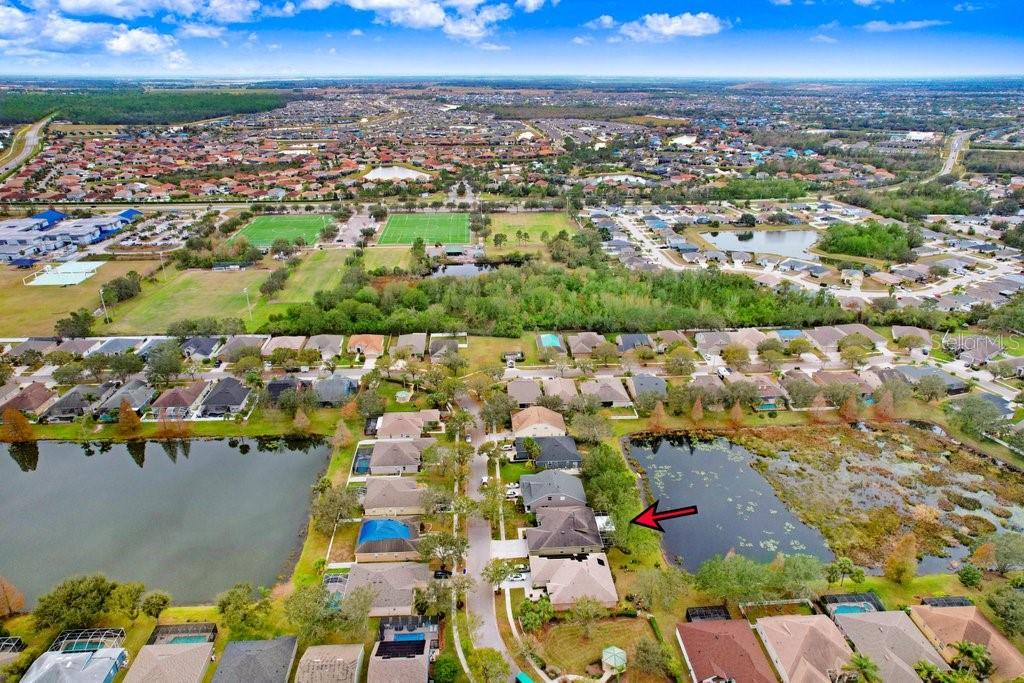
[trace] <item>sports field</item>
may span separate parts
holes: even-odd
[[[255,218],[237,234],[246,237],[250,243],[259,248],[269,247],[277,239],[282,238],[292,242],[298,237],[302,237],[307,244],[312,245],[319,239],[320,230],[331,222],[331,217],[323,215],[293,215],[275,216],[264,215]]]
[[[411,244],[418,238],[422,238],[426,244],[470,244],[469,215],[464,213],[435,213],[417,214],[395,214],[390,216],[379,241],[380,245],[399,244]]]

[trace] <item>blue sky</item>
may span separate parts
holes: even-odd
[[[616,2],[608,0],[299,0],[0,0],[0,74],[18,75],[286,77],[372,75],[558,75],[728,77],[896,77],[1024,74],[1024,0],[733,0]]]

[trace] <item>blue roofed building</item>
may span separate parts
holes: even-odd
[[[136,209],[132,208],[121,212],[117,215],[120,217],[125,219],[129,222],[133,222],[140,217],[143,216],[142,212]]]
[[[44,230],[50,228],[68,217],[67,215],[54,209],[49,209],[45,211],[31,217],[45,221]]]

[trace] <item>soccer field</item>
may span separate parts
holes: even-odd
[[[379,241],[380,245],[397,244],[411,244],[418,238],[422,238],[426,244],[470,244],[469,216],[463,213],[431,213],[429,214],[395,214],[390,216]]]
[[[264,215],[254,219],[237,234],[246,237],[253,246],[263,248],[268,247],[277,239],[282,238],[292,242],[298,237],[302,237],[309,246],[319,239],[320,230],[331,222],[331,217],[322,215],[296,215],[274,216]]]

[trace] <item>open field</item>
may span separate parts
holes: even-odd
[[[410,252],[409,248],[401,246],[389,246],[387,247],[374,247],[364,250],[364,262],[365,268],[369,271],[382,267],[390,269],[396,267],[404,268],[408,266],[408,261]],[[347,250],[346,254],[351,252]]]
[[[253,269],[234,271],[177,270],[169,269],[168,273],[159,277],[157,283],[145,283],[139,296],[110,310],[113,322],[101,330],[107,333],[163,333],[172,321],[189,318],[210,317],[233,317],[246,318],[246,296],[243,290],[248,287],[250,300],[255,305],[260,298],[259,287],[268,275],[268,271]]]
[[[55,322],[72,311],[84,307],[91,311],[99,307],[99,290],[103,284],[132,270],[144,275],[159,265],[157,261],[112,261],[104,264],[93,277],[78,285],[64,287],[54,286],[24,286],[21,281],[32,271],[6,268],[0,270],[0,335],[11,336],[45,335],[53,334]]]
[[[350,255],[351,250],[316,250],[302,258],[301,264],[290,274],[283,289],[273,298],[275,302],[297,303],[310,301],[315,291],[330,289],[337,285],[340,281],[345,259]]]
[[[422,238],[426,244],[468,244],[470,240],[469,219],[468,215],[463,213],[432,213],[430,214],[394,214],[390,216],[379,241],[380,245],[399,244],[411,244],[418,238]]]
[[[492,255],[501,255],[517,251],[547,252],[544,238],[545,232],[549,240],[563,230],[572,235],[579,231],[577,227],[567,215],[561,212],[545,212],[543,213],[504,213],[492,215],[491,234],[487,248],[488,253]],[[499,233],[504,234],[508,240],[500,247],[493,246],[493,237]]]
[[[319,238],[320,230],[331,222],[331,217],[323,215],[292,215],[274,216],[264,215],[255,218],[235,236],[243,236],[253,245],[262,248],[268,247],[277,239],[285,239],[292,243],[299,236],[308,244],[314,244]]]

